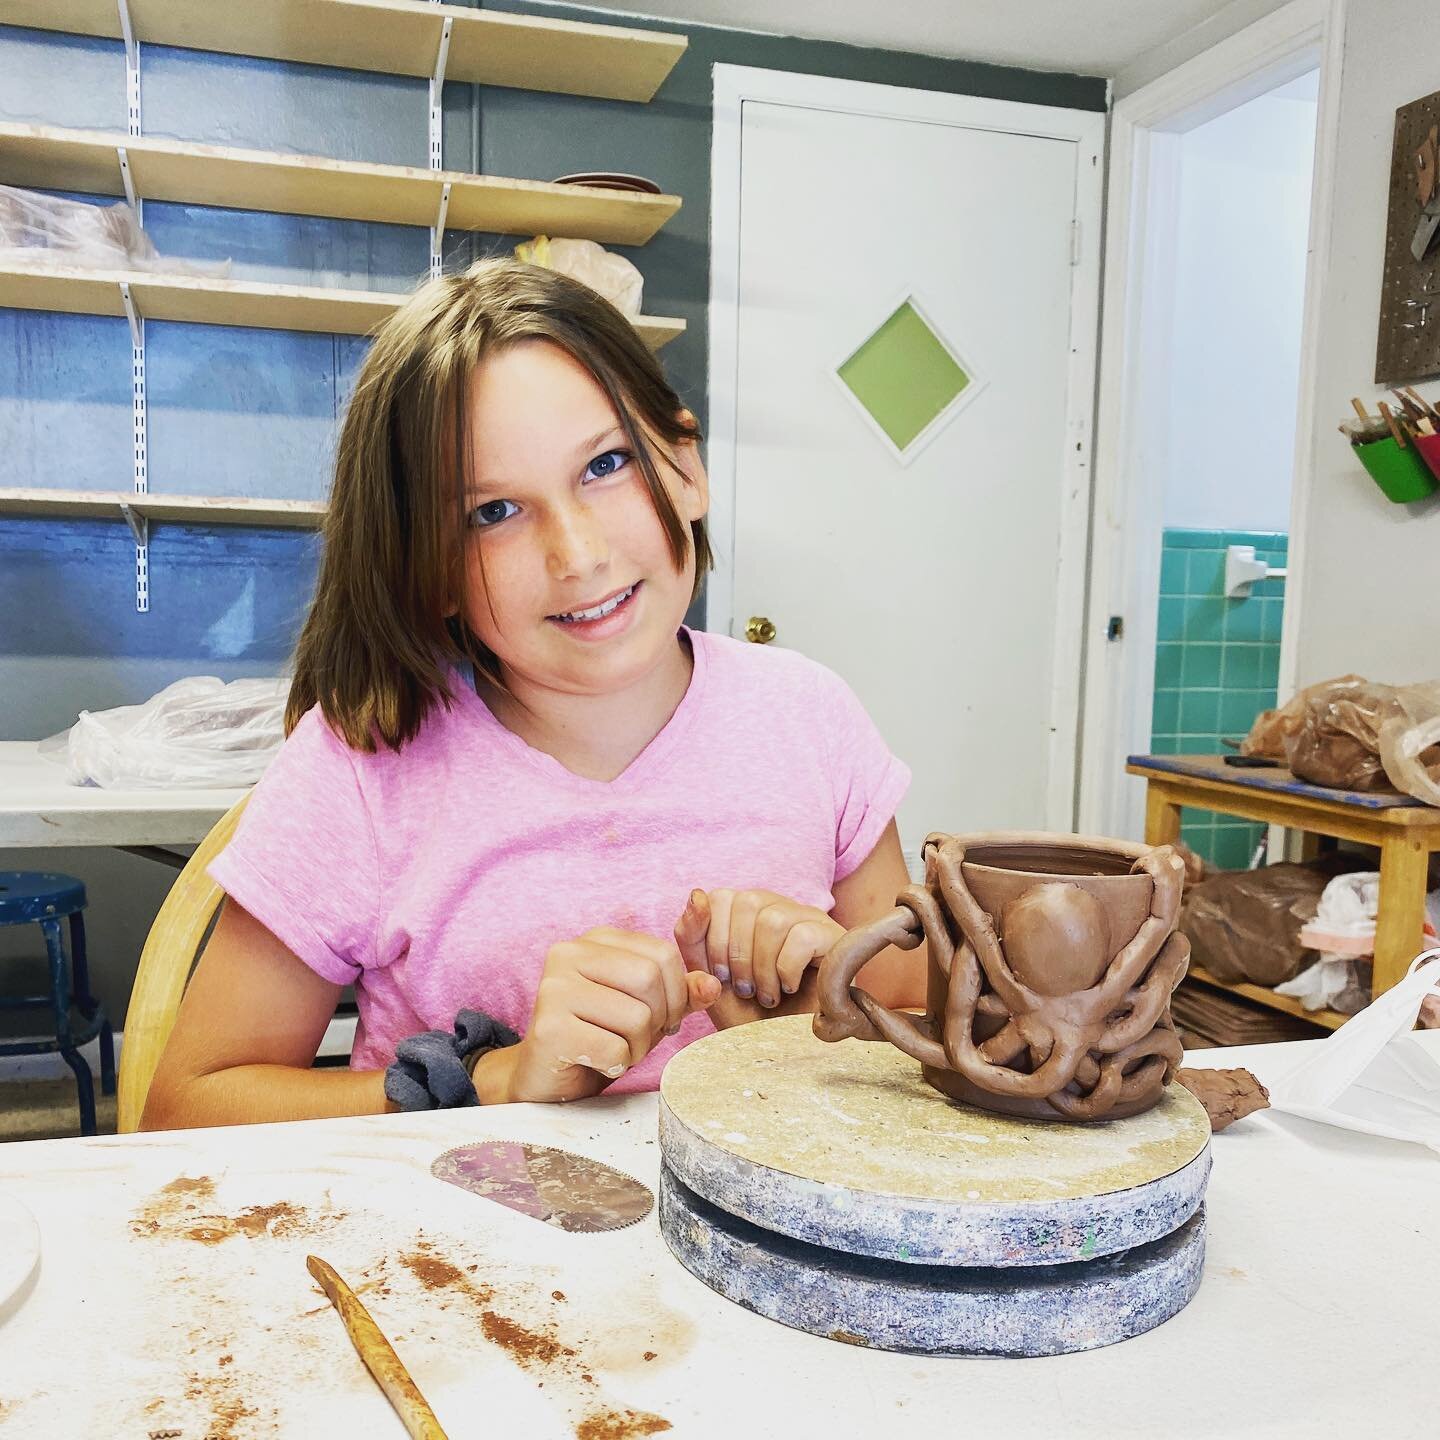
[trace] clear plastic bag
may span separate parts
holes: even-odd
[[[127,203],[99,206],[0,185],[0,261],[8,265],[60,266],[93,269],[121,269],[224,278],[230,273],[230,262],[196,262],[161,256],[142,228],[133,208]]]
[[[628,259],[607,251],[596,242],[588,240],[554,239],[540,235],[515,247],[514,253],[519,260],[563,273],[589,286],[627,316],[633,318],[642,312],[643,276]]]
[[[82,711],[76,724],[64,735],[43,743],[45,749],[64,750],[71,783],[117,789],[234,788],[255,784],[284,740],[284,710],[291,682],[285,678],[243,679],[226,683],[211,675],[178,680],[141,704],[94,712]]]
[[[1378,736],[1381,762],[1390,781],[1398,790],[1433,805],[1440,805],[1440,681],[1397,688],[1391,698],[1390,710],[1380,725]]]
[[[1396,687],[1349,675],[1308,687],[1279,709],[1259,715],[1241,748],[1242,753],[1283,758],[1297,778],[1346,790],[1370,791],[1394,788],[1429,804],[1440,805],[1440,681]]]

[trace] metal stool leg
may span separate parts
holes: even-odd
[[[60,922],[55,919],[43,919],[38,922],[45,936],[49,962],[52,1000],[58,1045],[61,1054],[76,1076],[81,1135],[92,1136],[96,1133],[96,1123],[93,1087],[88,1065],[73,1044],[69,1019],[70,987]]]
[[[83,912],[77,911],[70,916],[72,970],[75,1001],[77,1007],[87,1020],[93,1019],[99,1007],[99,1003],[90,991]],[[101,1066],[101,1092],[108,1096],[114,1094],[116,1089],[114,1054],[113,1029],[108,1019],[103,1016],[98,1038]]]

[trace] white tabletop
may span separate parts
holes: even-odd
[[[322,1255],[359,1289],[454,1440],[468,1437],[641,1436],[646,1425],[583,1425],[599,1408],[664,1417],[677,1437],[864,1437],[975,1434],[1027,1439],[1385,1435],[1390,1439],[1436,1435],[1435,1319],[1440,1301],[1440,1159],[1422,1147],[1372,1139],[1267,1112],[1215,1137],[1205,1281],[1190,1307],[1158,1330],[1105,1350],[1041,1360],[928,1359],[862,1350],[786,1329],[723,1300],[686,1273],[665,1248],[654,1217],[611,1234],[569,1235],[432,1179],[429,1164],[443,1149],[483,1137],[520,1138],[572,1148],[655,1184],[658,1168],[654,1095],[549,1107],[531,1106],[0,1146],[0,1184],[39,1219],[43,1254],[34,1287],[0,1328],[0,1428],[5,1435],[138,1437],[173,1428],[183,1436],[401,1437],[404,1433],[305,1268],[306,1253]],[[263,1235],[238,1234],[223,1218],[199,1223],[170,1185],[179,1177],[214,1181],[210,1215],[244,1219],[246,1207],[288,1204]],[[1299,1055],[1299,1046],[1200,1052],[1192,1063],[1248,1064],[1263,1078]]]
[[[39,741],[0,742],[0,848],[79,846],[169,846],[198,844],[215,824],[247,791],[243,789],[176,790],[114,790],[69,784],[64,766],[39,754]]]

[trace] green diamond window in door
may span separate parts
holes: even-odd
[[[839,378],[901,455],[972,385],[973,378],[922,315],[911,299],[907,299],[837,368]]]

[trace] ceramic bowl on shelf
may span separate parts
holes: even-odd
[[[551,183],[656,194],[662,193],[659,184],[644,177],[617,172],[579,172],[557,178]]]

